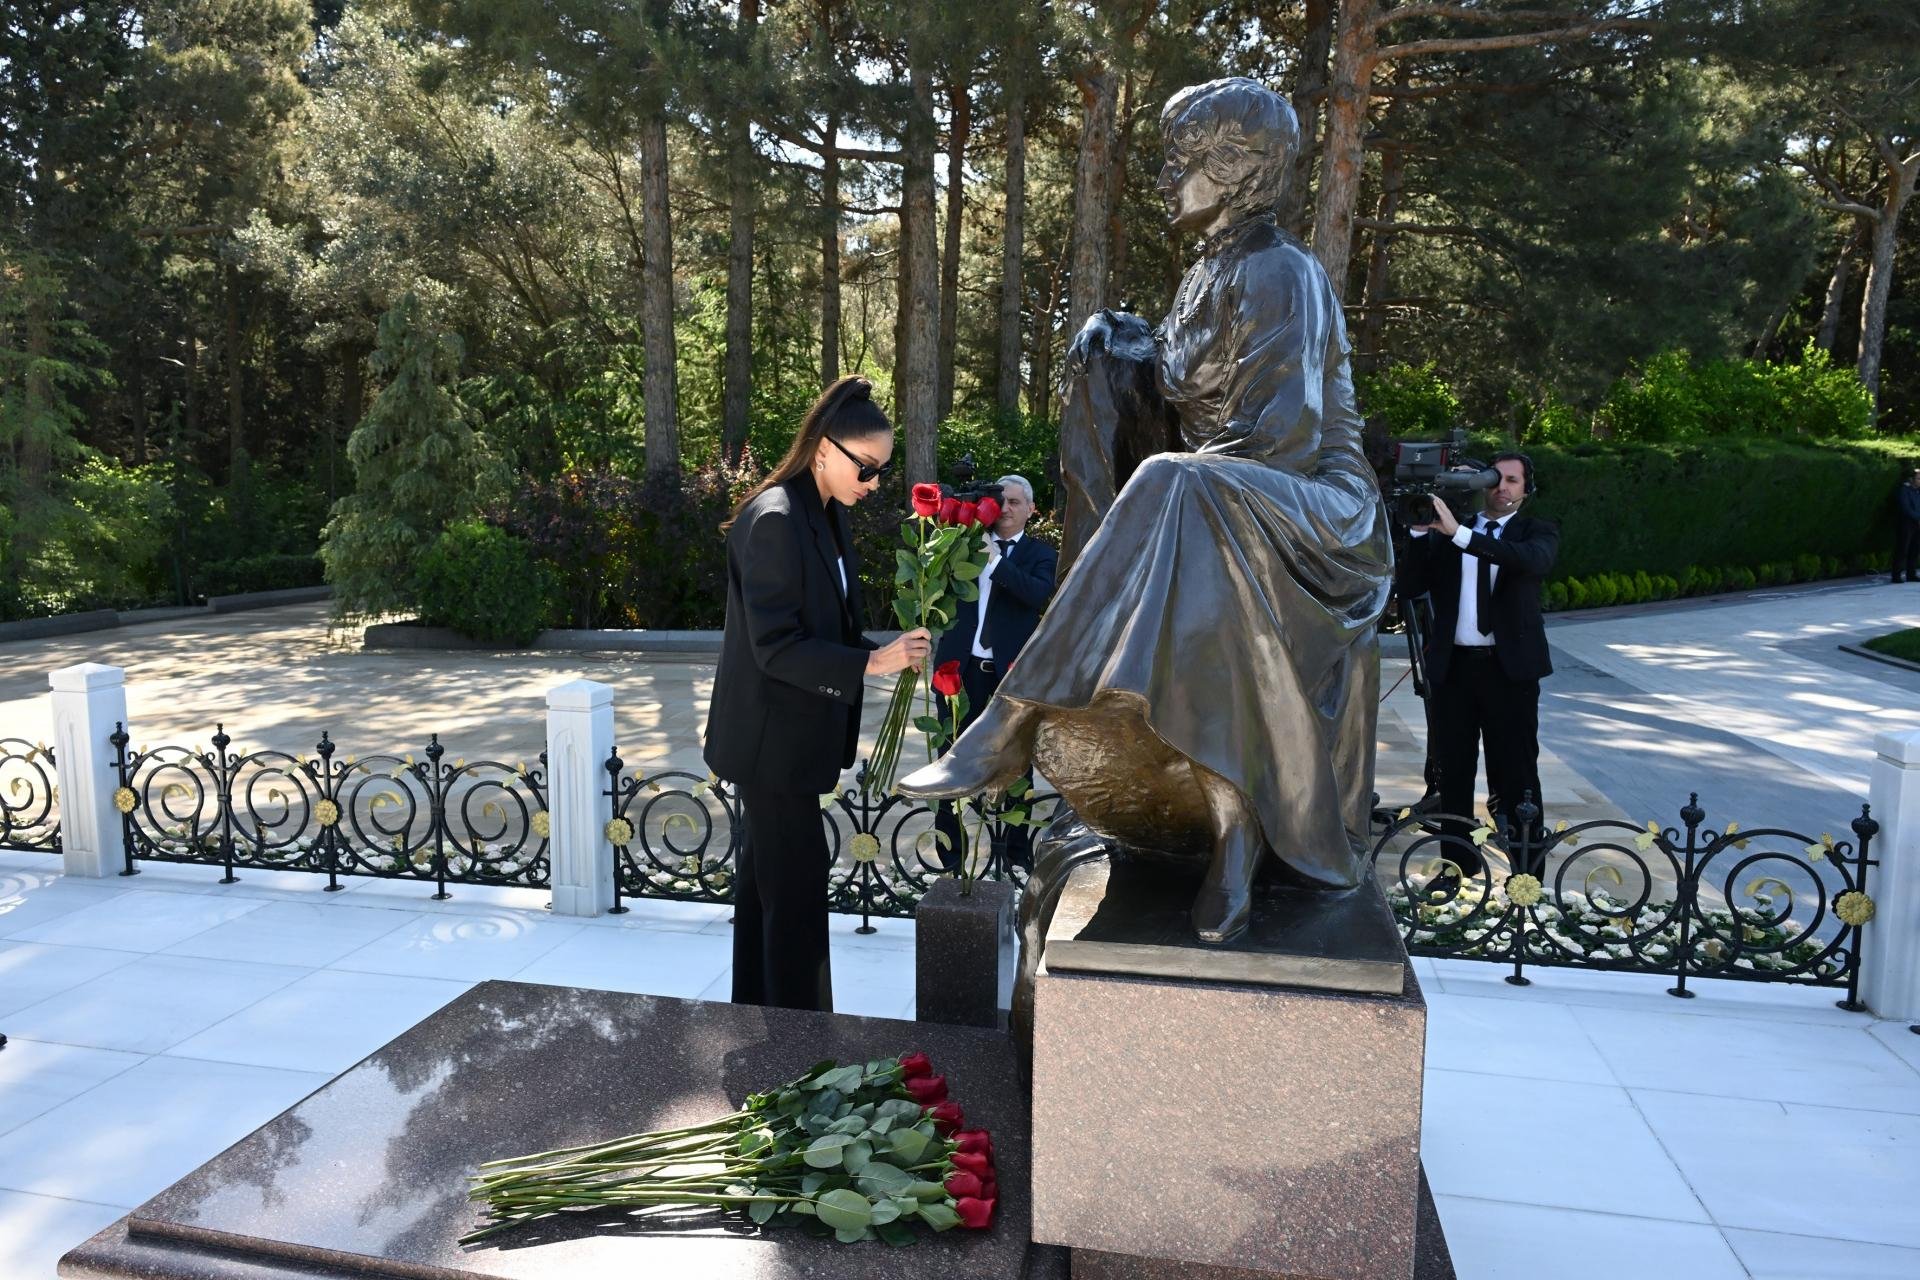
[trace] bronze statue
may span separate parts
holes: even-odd
[[[1160,117],[1167,159],[1158,181],[1174,229],[1200,234],[1203,245],[1158,330],[1136,316],[1102,311],[1071,343],[1061,457],[1068,523],[1061,590],[985,712],[948,755],[901,781],[902,792],[930,800],[1005,788],[1032,764],[1073,810],[1042,842],[1026,914],[1045,912],[1046,884],[1095,848],[1190,863],[1204,869],[1190,919],[1202,942],[1226,943],[1245,927],[1263,862],[1308,885],[1347,889],[1364,878],[1379,682],[1375,625],[1390,590],[1391,552],[1385,512],[1362,448],[1341,305],[1322,267],[1272,213],[1299,136],[1290,105],[1254,80],[1230,78],[1186,88],[1169,99]]]

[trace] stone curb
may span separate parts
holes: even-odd
[[[1912,672],[1920,673],[1920,663],[1876,651],[1861,645],[1842,643],[1838,647],[1841,651]]]
[[[0,622],[0,642],[40,639],[128,626],[319,601],[331,598],[332,587],[320,586],[233,594],[211,597],[202,606],[167,606],[129,610],[97,610],[39,618]]]

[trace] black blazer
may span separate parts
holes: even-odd
[[[1557,556],[1560,532],[1553,522],[1517,513],[1508,520],[1499,539],[1472,533],[1467,551],[1498,567],[1491,596],[1492,636],[1498,661],[1509,679],[1538,680],[1553,671],[1539,603],[1543,586]],[[1445,680],[1454,645],[1454,634],[1458,619],[1463,551],[1436,530],[1408,540],[1408,549],[1398,568],[1397,585],[1403,599],[1429,593],[1435,619],[1424,653],[1431,679],[1437,686]]]
[[[728,588],[724,632],[705,739],[704,759],[718,777],[737,784],[816,794],[832,790],[856,756],[865,671],[872,644],[862,636],[865,614],[846,510],[836,502],[823,505],[810,472],[761,493],[743,510],[727,535]],[[844,554],[848,592],[842,596],[836,559]]]
[[[988,599],[988,639],[995,664],[1002,670],[1013,662],[1031,636],[1055,591],[1058,554],[1052,547],[1031,536],[1022,536],[1001,558],[1000,564],[994,569]],[[941,637],[935,651],[935,665],[951,660],[963,660],[972,653],[973,638],[978,628],[979,608],[977,600],[961,602],[953,624]]]

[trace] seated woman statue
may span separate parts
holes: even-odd
[[[1297,144],[1298,125],[1287,102],[1254,81],[1232,77],[1181,90],[1162,109],[1165,166],[1157,181],[1175,230],[1200,234],[1201,250],[1157,331],[1135,316],[1104,312],[1090,319],[1071,347],[1061,455],[1069,518],[1063,587],[988,706],[947,755],[901,781],[903,793],[932,800],[1003,789],[1033,766],[1057,788],[1078,827],[1052,832],[1054,849],[1090,839],[1125,854],[1190,862],[1201,874],[1190,918],[1200,941],[1223,944],[1245,929],[1262,864],[1295,883],[1347,889],[1365,876],[1379,676],[1375,626],[1391,586],[1391,551],[1385,511],[1362,448],[1341,305],[1320,263],[1274,220],[1274,207]]]

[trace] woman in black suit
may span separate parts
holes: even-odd
[[[705,760],[716,775],[735,785],[746,825],[735,876],[733,1002],[822,1010],[832,1009],[827,911],[830,858],[818,801],[856,757],[864,679],[923,665],[932,644],[926,630],[911,631],[882,647],[862,635],[865,620],[847,510],[875,490],[891,466],[893,431],[865,379],[849,376],[835,381],[812,406],[784,460],[741,502],[726,525],[728,588],[724,635],[706,734]]]

